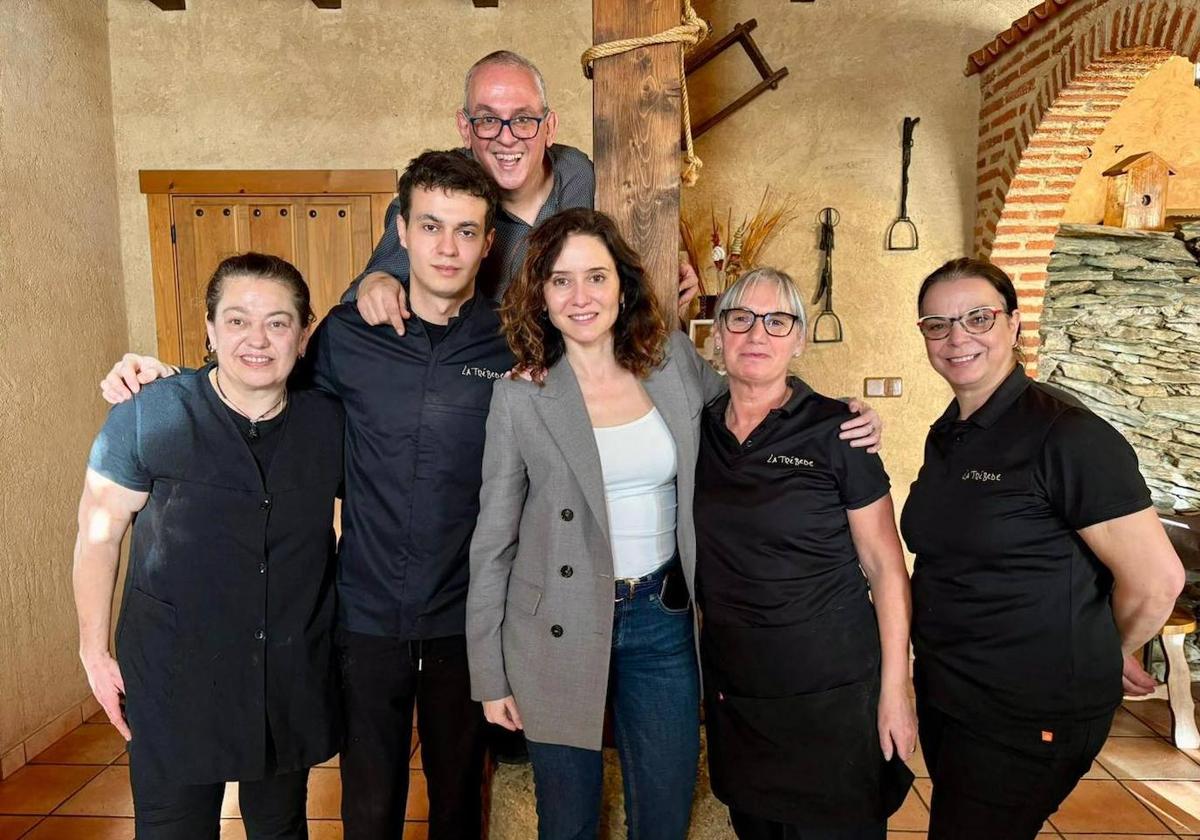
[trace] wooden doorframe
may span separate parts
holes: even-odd
[[[139,170],[140,193],[146,195],[158,350],[160,357],[169,358],[181,353],[180,316],[171,196],[220,196],[253,197],[331,195],[369,197],[373,241],[377,242],[383,231],[386,210],[396,193],[398,175],[395,169],[369,170]]]

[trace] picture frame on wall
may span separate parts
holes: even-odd
[[[715,350],[715,328],[713,319],[691,319],[688,326],[688,334],[700,356],[710,363],[719,371],[723,372],[723,368]]]

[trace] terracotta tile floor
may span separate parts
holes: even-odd
[[[1118,713],[1111,736],[1093,768],[1038,836],[1066,840],[1145,840],[1149,838],[1200,838],[1200,751],[1177,751],[1164,736],[1169,722],[1165,701],[1128,702]],[[0,840],[133,840],[133,824],[126,755],[120,738],[100,715],[54,743],[14,775],[0,783]],[[341,840],[342,833],[339,819],[340,786],[336,758],[310,773],[308,814],[311,840]],[[925,835],[932,787],[919,751],[911,765],[919,778],[907,800],[888,826],[891,840],[914,840]],[[419,745],[415,734],[405,840],[427,840],[427,805]],[[229,785],[223,806],[221,839],[245,838],[236,799],[236,785]],[[1193,690],[1200,696],[1200,683]]]
[[[122,739],[101,712],[33,758],[32,762],[0,783],[0,840],[134,840],[133,809],[129,785],[128,758]],[[339,817],[341,791],[336,758],[310,771],[308,806],[310,840],[342,840],[342,829]],[[404,840],[427,840],[427,805],[425,781],[420,769],[419,743],[414,729],[414,752]],[[237,785],[229,784],[222,807],[221,840],[244,840],[245,836],[237,800]]]

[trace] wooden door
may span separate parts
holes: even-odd
[[[206,340],[204,294],[209,279],[223,258],[251,250],[280,256],[296,266],[309,284],[315,314],[320,319],[335,305],[349,282],[361,272],[382,232],[384,212],[394,193],[395,170],[367,171],[241,171],[237,172],[151,171],[141,172],[142,189],[148,200],[160,358],[173,363],[196,367],[204,362]]]

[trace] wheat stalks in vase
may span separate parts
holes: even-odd
[[[770,195],[770,188],[767,186],[754,216],[744,226],[741,251],[741,261],[743,268],[748,269],[758,266],[758,258],[763,249],[774,236],[779,233],[797,218],[796,202],[789,198],[774,200]]]

